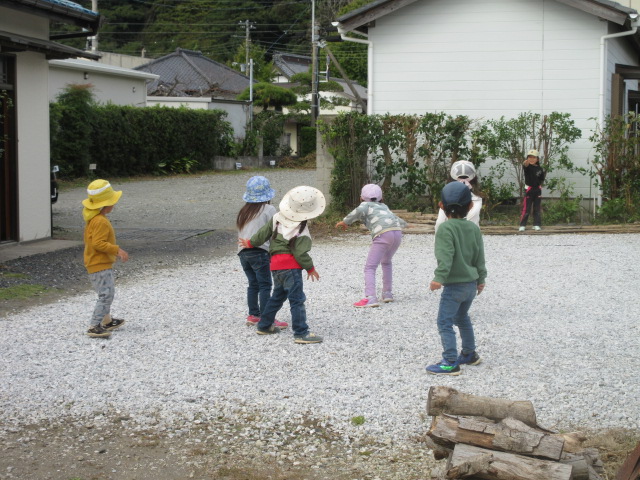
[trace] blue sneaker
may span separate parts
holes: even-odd
[[[426,371],[431,374],[440,375],[449,375],[456,376],[462,373],[460,368],[457,362],[450,362],[443,358],[439,363],[427,366]]]
[[[469,365],[473,366],[478,365],[482,362],[481,358],[475,351],[468,354],[465,354],[461,352],[458,358],[456,363],[459,365]]]

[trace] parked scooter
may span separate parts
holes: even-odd
[[[59,166],[53,166],[51,172],[50,192],[51,198],[51,204],[55,204],[58,199],[59,192],[58,191],[57,173],[59,172]]]

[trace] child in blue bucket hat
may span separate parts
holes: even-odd
[[[239,245],[238,252],[240,262],[248,281],[247,296],[247,302],[249,311],[246,320],[247,325],[252,326],[257,325],[271,293],[272,283],[270,268],[269,241],[259,247],[245,248]],[[276,212],[275,207],[270,204],[276,192],[271,188],[269,180],[263,176],[253,176],[248,180],[243,198],[246,203],[240,210],[237,216],[236,223],[239,238],[249,238],[254,234],[264,225],[269,222]],[[286,329],[289,325],[285,322],[275,321],[276,326]]]

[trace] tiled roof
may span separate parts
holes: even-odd
[[[72,9],[81,12],[95,15],[99,14],[83,7],[77,3],[67,0],[40,0],[40,3],[49,3],[58,5]]]
[[[225,65],[205,57],[201,52],[178,48],[175,52],[152,61],[134,69],[159,75],[158,79],[148,84],[147,91],[150,96],[176,96],[195,97],[210,96],[214,98],[222,98],[233,99],[249,86],[249,78],[235,70]]]
[[[308,72],[311,66],[312,57],[293,54],[283,53],[278,52],[273,55],[273,61],[274,65],[283,75],[289,79],[295,74]]]

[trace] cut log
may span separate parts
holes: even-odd
[[[584,451],[581,453],[563,453],[560,462],[572,466],[572,480],[604,480],[604,469],[601,468],[599,456],[589,451]]]
[[[583,443],[587,440],[587,436],[582,432],[570,432],[566,433],[559,433],[554,435],[561,438],[564,440],[564,445],[563,452],[568,453],[578,453],[584,450]]]
[[[466,416],[480,416],[496,420],[502,420],[509,417],[516,419],[531,427],[539,428],[547,432],[551,432],[541,427],[537,424],[535,411],[530,401],[511,401],[506,399],[478,396],[462,393],[450,387],[438,386],[432,386],[429,390],[427,405],[427,414],[435,416],[444,414]]]
[[[490,449],[537,457],[559,460],[562,454],[564,440],[529,426],[518,420],[508,418],[498,422],[480,417],[456,417],[445,415],[434,417],[428,435],[435,443],[447,448],[454,448],[455,444],[462,443]]]
[[[482,454],[469,458],[464,462],[454,467],[448,468],[446,474],[446,479],[459,479],[472,477],[479,473],[489,471],[490,465],[493,460],[493,454]]]
[[[452,449],[449,449],[435,443],[431,438],[427,436],[424,440],[424,442],[429,449],[432,450],[433,454],[435,460],[441,460],[449,457],[452,452]]]
[[[635,449],[631,453],[627,458],[620,469],[618,471],[616,475],[616,480],[637,480],[640,476],[640,441]]]
[[[492,459],[488,461],[488,467],[483,471],[478,471],[473,474],[474,478],[490,480],[571,480],[571,466],[547,460],[543,460],[502,452],[498,452],[462,444],[457,444],[453,452],[447,470],[447,478],[457,478],[448,476],[448,472],[483,455],[491,455]]]

